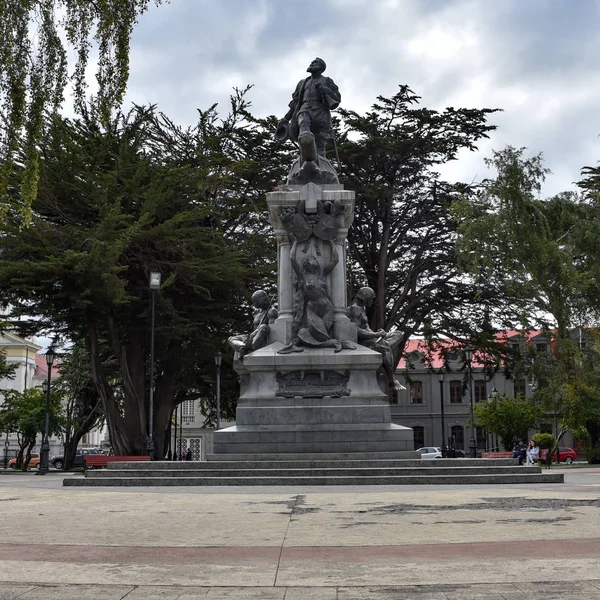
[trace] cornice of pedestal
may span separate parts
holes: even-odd
[[[343,185],[333,184],[320,185],[313,183],[302,185],[285,185],[272,192],[266,194],[269,213],[269,219],[277,234],[284,231],[280,218],[281,213],[287,208],[296,208],[301,201],[305,201],[305,210],[308,215],[317,213],[317,205],[318,201],[340,202],[344,210],[338,217],[338,228],[347,230],[351,225],[354,219],[355,191],[345,190]]]

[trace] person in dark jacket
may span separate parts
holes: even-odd
[[[185,460],[187,461],[191,461],[192,459],[192,452],[191,448],[188,448],[186,453],[186,457]]]
[[[513,453],[512,458],[519,458],[519,465],[522,465],[526,458],[527,451],[527,447],[520,438],[517,443],[513,449]]]

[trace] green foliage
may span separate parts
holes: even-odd
[[[14,379],[16,369],[18,365],[8,363],[6,359],[6,351],[0,347],[0,381],[4,379]],[[0,321],[0,334],[6,326],[6,324]]]
[[[4,129],[0,144],[0,156],[2,160],[0,171],[0,216],[6,213],[9,205],[8,190],[12,181],[15,154],[22,148],[25,158],[25,169],[20,179],[20,209],[28,221],[30,208],[36,196],[39,174],[39,146],[43,133],[45,112],[57,112],[63,100],[63,94],[70,76],[74,84],[75,108],[84,112],[87,86],[85,75],[92,43],[97,45],[98,52],[96,77],[99,88],[96,100],[96,109],[102,121],[107,122],[113,109],[121,104],[129,75],[129,44],[132,31],[139,17],[147,8],[151,0],[25,0],[0,0],[0,110],[4,117]],[[68,69],[67,54],[69,47],[77,54],[77,60],[71,75]],[[64,31],[67,44],[60,35]],[[163,0],[154,0],[157,5]]]
[[[526,439],[528,431],[536,426],[542,414],[540,407],[533,403],[528,399],[520,395],[515,398],[508,397],[504,394],[496,394],[486,402],[474,404],[474,416],[476,426],[485,428],[491,433],[498,435],[505,450],[511,450],[516,439]]]
[[[250,327],[248,298],[258,283],[274,273],[274,243],[259,234],[266,229],[263,189],[271,189],[283,174],[274,144],[270,162],[261,163],[267,144],[263,127],[248,118],[242,91],[232,99],[232,115],[219,121],[215,109],[200,113],[198,126],[182,130],[152,108],[139,107],[104,126],[90,117],[74,121],[53,118],[43,141],[39,190],[30,227],[23,230],[19,214],[11,215],[0,243],[3,259],[0,268],[0,299],[14,307],[13,316],[35,315],[32,324],[39,329],[50,329],[70,339],[85,340],[91,363],[91,373],[105,410],[112,446],[117,453],[134,454],[145,452],[148,405],[151,294],[148,285],[150,271],[162,272],[162,288],[156,292],[154,435],[159,457],[172,408],[186,399],[210,398],[214,402],[214,355],[229,335]],[[223,380],[223,405],[227,417],[235,405],[236,380],[228,371]]]
[[[461,259],[468,272],[485,280],[505,280],[510,299],[503,309],[514,321],[523,320],[524,329],[541,327],[552,342],[546,353],[532,353],[533,364],[531,374],[539,384],[534,396],[555,423],[557,445],[566,431],[584,425],[589,426],[590,435],[600,435],[600,407],[598,357],[589,351],[591,344],[583,348],[580,337],[588,337],[589,327],[600,323],[600,296],[598,282],[600,271],[600,213],[596,196],[592,193],[597,182],[593,172],[581,184],[585,195],[568,192],[546,199],[539,199],[540,187],[549,171],[544,168],[541,155],[526,158],[524,149],[508,148],[495,153],[487,164],[497,170],[496,177],[484,182],[477,195],[465,198],[453,208],[460,222],[458,247]]]
[[[470,337],[484,319],[485,309],[498,304],[503,297],[502,280],[479,281],[465,276],[458,262],[455,249],[457,221],[451,213],[451,207],[464,193],[469,193],[469,185],[442,181],[438,172],[441,166],[455,159],[461,150],[476,151],[476,144],[496,128],[486,122],[495,109],[448,108],[438,111],[419,106],[420,98],[406,86],[400,86],[398,93],[391,98],[379,97],[372,110],[362,115],[352,111],[340,110],[341,120],[338,143],[341,165],[341,177],[348,188],[356,191],[355,219],[348,238],[352,268],[348,269],[349,287],[355,290],[368,284],[376,293],[376,301],[369,311],[370,325],[374,330],[395,328],[404,333],[400,353],[410,336],[416,334]]]
[[[553,435],[548,433],[539,433],[532,436],[532,438],[541,449],[547,449],[555,446],[555,439]]]
[[[17,365],[8,363],[6,359],[6,352],[2,349],[0,349],[0,380],[7,379],[14,379]]]
[[[515,323],[526,313],[529,323],[548,328],[547,315],[552,315],[559,336],[564,338],[575,317],[585,310],[581,302],[580,284],[581,274],[578,268],[578,252],[575,241],[580,229],[589,217],[589,209],[580,196],[569,192],[544,200],[538,198],[541,186],[548,172],[543,166],[541,154],[527,159],[523,150],[508,146],[486,162],[498,172],[496,178],[484,181],[477,195],[465,197],[453,207],[454,213],[460,221],[458,249],[462,263],[469,272],[488,281],[499,279],[505,281],[512,300],[505,307],[506,313],[511,312]]]
[[[74,459],[77,447],[82,437],[93,429],[102,425],[104,418],[104,412],[100,396],[93,380],[90,357],[85,345],[81,343],[75,345],[66,353],[61,354],[60,375],[54,385],[57,392],[62,398],[64,414],[63,430],[64,450],[64,470],[69,469]]]
[[[600,464],[600,444],[596,444],[598,445],[588,447],[585,451],[585,457],[589,464]]]
[[[3,392],[4,400],[0,410],[0,430],[17,434],[20,451],[17,463],[20,468],[22,464],[26,469],[28,460],[23,464],[23,451],[27,448],[29,453],[36,442],[38,433],[43,434],[45,426],[46,402],[46,395],[41,387],[34,387],[21,392],[17,390],[7,390]],[[62,432],[63,417],[60,394],[52,390],[50,397],[49,413],[50,417],[49,424],[49,435],[58,435]]]

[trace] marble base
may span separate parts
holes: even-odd
[[[238,366],[242,384],[236,415],[236,425],[214,433],[214,454],[328,453],[413,451],[413,434],[412,429],[393,424],[387,396],[378,385],[377,371],[381,363],[380,354],[362,346],[336,353],[331,349],[307,349],[303,352],[283,355],[276,353],[284,345],[277,342],[246,356]]]

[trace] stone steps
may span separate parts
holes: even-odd
[[[488,475],[440,476],[372,476],[358,477],[354,476],[300,477],[258,477],[254,476],[240,477],[157,477],[142,478],[135,476],[129,477],[68,479],[64,481],[64,486],[189,486],[327,486],[350,485],[480,485],[501,484],[505,485],[543,483],[563,483],[562,474],[525,474]]]
[[[195,470],[252,469],[295,469],[334,468],[338,469],[351,468],[418,468],[416,469],[458,467],[462,468],[485,467],[519,467],[517,458],[513,460],[499,459],[494,460],[478,459],[410,459],[406,460],[396,459],[377,460],[373,459],[365,460],[274,460],[267,458],[261,460],[242,460],[220,461],[146,462],[135,463],[135,470],[150,470],[154,471],[167,469],[177,471]],[[112,463],[111,469],[118,470],[124,469],[131,470],[131,463]]]
[[[357,460],[353,459],[282,461],[273,460],[269,455],[259,457],[249,457],[245,460],[238,461],[113,463],[107,469],[87,470],[84,478],[68,478],[62,483],[66,486],[328,486],[351,485],[466,485],[553,483],[563,483],[564,474],[543,472],[540,467],[520,467],[514,459],[437,459],[433,460],[409,459],[373,459]]]
[[[279,477],[283,478],[304,477],[343,477],[426,476],[464,476],[478,474],[479,467],[445,467],[420,469],[399,467],[361,468],[311,468],[251,469],[251,477]],[[181,478],[186,477],[202,478],[211,477],[232,478],[237,477],[241,478],[248,477],[249,469],[194,469],[182,470],[178,469],[168,470],[150,469],[142,470],[132,469],[126,470],[97,470],[91,471],[87,474],[87,478],[109,478],[138,477],[142,478],[161,477]],[[487,475],[522,473],[523,467],[489,467],[486,471]],[[540,473],[542,469],[536,467],[527,470],[531,473]]]
[[[301,453],[278,453],[258,454],[254,453],[250,454],[207,454],[206,458],[207,462],[222,461],[228,462],[235,461],[242,461],[246,462],[251,461],[299,461],[303,462],[310,461],[339,461],[390,460],[399,459],[404,460],[413,459],[419,462],[423,460],[417,452],[413,451],[392,451],[370,452],[353,452],[331,453],[309,453],[305,452]]]

